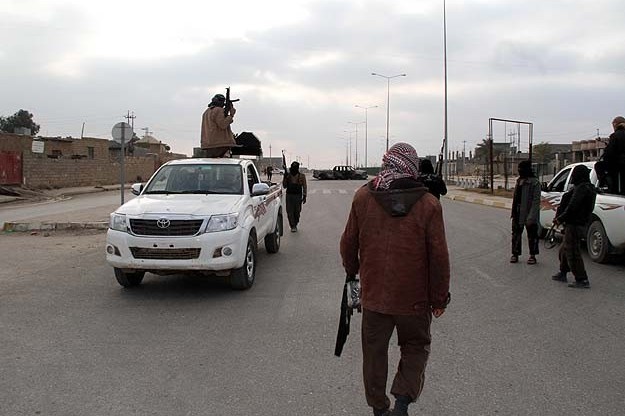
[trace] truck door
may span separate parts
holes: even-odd
[[[267,195],[252,196],[252,191],[253,185],[260,182],[260,177],[254,165],[251,163],[247,165],[247,183],[252,202],[254,215],[254,225],[257,231],[257,235],[259,239],[267,234],[271,228],[272,224],[271,223],[272,216],[270,212],[270,208],[266,204]]]
[[[540,222],[543,227],[550,227],[554,219],[557,207],[560,203],[562,196],[568,189],[572,168],[569,167],[564,169],[557,174],[548,185],[546,192],[541,192],[541,203]]]

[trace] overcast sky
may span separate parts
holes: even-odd
[[[190,155],[199,142],[201,115],[213,95],[231,85],[233,98],[239,98],[233,132],[252,131],[261,139],[265,156],[277,156],[283,148],[289,160],[299,157],[304,165],[321,168],[344,163],[352,140],[351,162],[365,163],[365,110],[356,107],[378,106],[367,111],[367,156],[370,165],[378,163],[386,142],[387,80],[371,73],[386,75],[408,74],[390,80],[390,142],[410,142],[422,156],[438,154],[444,135],[444,83],[443,0],[341,0],[187,1],[163,2],[128,0],[0,0],[0,115],[8,116],[20,109],[30,110],[41,127],[40,135],[79,137],[84,122],[84,136],[110,139],[111,129],[129,110],[135,114],[134,127],[140,137],[145,127],[176,152]],[[450,151],[471,150],[488,135],[489,117],[533,122],[533,142],[567,143],[611,134],[611,118],[625,113],[625,9],[621,0],[447,0],[448,132]],[[506,141],[519,129],[515,123],[497,123],[493,134],[495,141]],[[526,126],[520,127],[521,147],[527,151],[529,131]]]

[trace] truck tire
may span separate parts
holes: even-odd
[[[264,240],[265,246],[267,252],[272,254],[278,252],[280,247],[280,240],[283,233],[283,219],[281,211],[278,214],[274,231],[266,236]]]
[[[230,278],[230,285],[232,289],[239,290],[246,290],[252,287],[255,279],[256,263],[256,244],[251,234],[248,238],[244,263],[242,267],[232,271]]]
[[[604,263],[608,261],[610,250],[610,244],[604,228],[600,220],[595,219],[588,228],[586,239],[587,245],[587,250],[590,258],[597,263]]]
[[[127,288],[136,286],[140,285],[144,277],[145,272],[140,271],[138,272],[126,272],[119,268],[114,268],[114,271],[117,282],[122,286]]]

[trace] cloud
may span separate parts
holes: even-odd
[[[1,25],[0,77],[12,80],[4,85],[0,114],[12,114],[20,108],[29,109],[42,126],[41,134],[79,136],[83,121],[87,135],[109,137],[111,128],[129,110],[134,111],[136,128],[148,127],[160,139],[170,144],[174,151],[190,154],[199,141],[200,117],[212,95],[231,85],[233,96],[240,98],[234,130],[256,132],[266,148],[285,149],[320,167],[344,162],[346,137],[356,138],[351,123],[364,120],[364,111],[353,106],[379,105],[368,111],[369,160],[379,160],[385,143],[387,82],[370,72],[392,75],[405,72],[407,76],[390,81],[390,139],[410,141],[421,154],[435,154],[439,150],[444,128],[443,19],[441,2],[323,1],[291,1],[284,19],[275,9],[284,3],[275,1],[264,3],[244,3],[231,19],[215,19],[210,5],[184,1],[176,7],[139,3],[124,9],[120,3],[67,1],[35,3],[42,13],[10,13],[0,7],[0,18],[9,23]],[[447,1],[448,103],[450,149],[474,145],[486,136],[489,116],[534,121],[535,141],[570,142],[600,130],[608,134],[610,118],[621,112],[624,56],[616,40],[624,36],[617,1],[596,1],[591,9],[581,0],[568,2],[452,1]],[[364,149],[364,126],[358,126],[359,149]],[[114,19],[118,10],[126,10],[122,18]]]

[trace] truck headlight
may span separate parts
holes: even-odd
[[[110,217],[109,226],[110,229],[124,232],[128,232],[128,228],[127,219],[126,215],[122,214],[111,213]]]
[[[206,228],[206,232],[215,232],[231,230],[237,227],[238,223],[238,213],[231,213],[233,214],[214,215],[210,217],[208,224]]]

